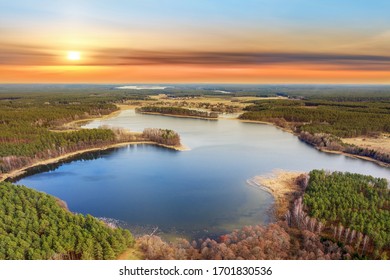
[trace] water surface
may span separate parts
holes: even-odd
[[[149,145],[133,145],[104,152],[91,160],[90,156],[60,165],[57,169],[22,178],[18,183],[49,193],[66,201],[71,211],[121,220],[130,227],[152,228],[157,225],[161,231],[193,237],[223,233],[244,225],[265,223],[269,222],[269,209],[273,201],[272,197],[267,193],[247,185],[246,180],[254,176],[270,173],[275,169],[306,171],[314,169],[322,169],[354,172],[381,177],[390,178],[390,171],[371,162],[338,155],[319,152],[290,134],[268,125],[245,123],[234,120],[221,120],[217,121],[136,114],[133,110],[128,110],[111,119],[93,121],[84,127],[91,128],[107,125],[126,128],[135,131],[140,131],[148,127],[168,128],[177,131],[181,136],[183,143],[191,148],[191,151],[181,152]]]

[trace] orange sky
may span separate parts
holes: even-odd
[[[126,83],[137,82],[148,83],[183,83],[187,82],[191,83],[202,82],[239,83],[340,83],[354,83],[359,84],[363,83],[386,84],[390,81],[390,71],[362,71],[326,69],[313,69],[313,65],[271,66],[262,67],[256,66],[239,66],[231,67],[209,66],[181,66],[160,65],[156,66],[0,66],[0,76],[3,81],[9,83],[34,83],[38,82],[63,83]]]
[[[258,0],[228,1],[193,1],[163,0],[164,4],[148,1],[109,1],[101,0],[69,1],[59,0],[54,2],[48,0],[22,1],[0,3],[0,83],[173,83],[177,82],[240,83],[351,83],[390,84],[390,18],[386,12],[390,7],[389,1],[377,1],[376,5],[348,0],[341,2],[334,0],[314,2],[309,0],[273,1]],[[80,52],[81,59],[77,61],[67,60],[68,51]]]

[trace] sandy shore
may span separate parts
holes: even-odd
[[[272,194],[275,200],[275,213],[277,217],[283,216],[287,211],[290,203],[294,198],[294,193],[299,191],[299,187],[296,182],[298,176],[305,172],[290,171],[280,170],[275,170],[270,174],[260,176],[256,176],[246,181],[250,185],[261,189],[267,191]]]
[[[72,121],[65,124],[63,126],[66,130],[63,131],[70,131],[71,129],[78,128],[83,124],[86,123],[96,120],[103,120],[113,118],[119,115],[122,111],[132,109],[134,109],[138,106],[133,105],[123,104],[113,104],[119,109],[109,114],[100,116],[96,116],[88,118],[77,120]]]

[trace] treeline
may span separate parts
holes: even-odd
[[[174,115],[185,116],[189,116],[214,119],[218,118],[218,114],[214,112],[201,111],[197,110],[188,109],[179,107],[168,107],[148,106],[144,106],[146,107],[141,107],[136,109],[137,112],[144,113],[154,113],[163,114]]]
[[[157,236],[147,235],[137,239],[137,243],[147,259],[177,259],[181,260],[220,259],[226,260],[295,259],[327,260],[332,259],[388,259],[390,219],[389,196],[388,182],[384,179],[375,178],[358,174],[336,172],[332,173],[317,170],[313,170],[307,175],[302,175],[295,179],[300,189],[294,194],[296,198],[291,205],[283,220],[267,226],[248,226],[215,239],[206,238],[190,242],[181,238],[175,242],[166,242]]]
[[[122,100],[123,96],[116,98],[98,94],[91,96],[87,94],[74,93],[70,92],[67,94],[52,94],[47,92],[37,93],[20,93],[12,92],[13,87],[11,87],[10,92],[1,93],[0,108],[0,173],[8,172],[14,169],[19,168],[40,160],[53,157],[77,150],[103,145],[115,141],[115,136],[112,131],[105,129],[83,130],[67,132],[56,132],[52,131],[67,122],[111,113],[118,109],[109,101]]]
[[[266,226],[248,226],[215,239],[208,238],[190,242],[184,239],[177,240],[176,242],[164,242],[159,236],[143,236],[137,240],[137,244],[142,251],[146,259],[160,260],[164,259],[173,260],[292,260],[296,259],[303,260],[324,260],[353,259],[352,255],[341,247],[335,242],[323,239],[318,233],[289,227],[284,221]]]
[[[310,172],[310,176],[309,183],[304,196],[304,205],[308,208],[308,212],[310,216],[327,221],[337,228],[337,236],[343,236],[345,241],[349,236],[353,231],[357,232],[354,238],[358,238],[359,232],[368,236],[372,242],[374,249],[379,251],[390,248],[390,194],[388,182],[384,179],[375,178],[358,174],[334,172],[328,173],[324,171],[315,170]],[[360,236],[360,242],[363,242],[363,236]]]
[[[179,134],[172,130],[167,129],[149,128],[145,128],[142,134],[142,137],[148,140],[158,143],[171,146],[179,146],[181,143]]]
[[[118,228],[111,228],[102,222],[89,215],[73,214],[60,205],[54,197],[22,186],[18,186],[8,183],[0,182],[0,259],[12,260],[71,259],[116,259],[119,254],[134,244],[134,239],[129,231]]]
[[[383,132],[390,132],[390,103],[362,103],[358,102],[350,103],[315,101],[308,102],[302,101],[286,100],[280,101],[276,100],[272,101],[258,101],[253,105],[246,107],[246,112],[239,117],[242,119],[264,121],[269,121],[273,122],[277,119],[281,121],[288,122],[293,129],[299,132],[304,131],[311,133],[325,133],[341,137],[354,137],[364,135],[371,135]]]
[[[165,101],[160,101],[155,103],[154,106],[159,106],[159,107],[163,106],[176,107],[194,108],[198,111],[199,110],[206,110],[216,113],[214,114],[227,113],[236,113],[241,111],[240,107],[236,105],[231,105],[221,102],[216,103],[206,102],[196,102],[192,101],[191,102],[192,98],[187,99],[183,99],[180,97],[176,97],[174,98],[170,98]],[[232,99],[231,102],[238,102],[240,101]],[[221,100],[224,100],[224,97],[220,97]],[[218,117],[218,115],[215,116]]]
[[[278,96],[282,96],[294,98],[317,99],[336,101],[388,101],[390,97],[390,86],[367,86],[344,85],[340,86],[336,85],[193,85],[175,84],[161,90],[138,89],[115,89],[120,85],[95,85],[91,84],[77,85],[37,85],[28,84],[24,85],[0,85],[0,100],[4,92],[8,98],[17,98],[25,94],[37,96],[52,95],[57,95],[62,94],[65,100],[69,94],[72,99],[75,97],[84,98],[97,97],[95,99],[103,102],[115,100],[116,103],[121,97],[123,100],[134,99],[147,99],[147,95],[164,94],[181,97],[182,96],[196,96],[205,95],[225,97],[246,96],[271,97]]]
[[[90,93],[88,88],[83,92],[84,87],[76,88],[81,91],[72,91],[72,87],[64,86],[64,93],[54,93],[47,92],[51,87],[42,86],[43,92],[33,92],[38,87],[32,86],[29,92],[18,93],[13,91],[14,87],[10,86],[8,92],[0,93],[0,174],[4,173],[30,165],[39,161],[59,156],[84,149],[97,148],[119,142],[143,140],[117,129],[111,129],[107,128],[66,130],[63,125],[68,122],[104,115],[114,112],[117,108],[112,102],[122,102],[126,100],[138,100],[142,97],[135,95],[128,95],[124,93],[115,91],[109,94],[105,92],[95,93]],[[173,141],[173,137],[165,140],[169,142]],[[57,91],[59,88],[54,87]]]
[[[367,157],[389,164],[390,164],[390,154],[385,153],[377,151],[373,149],[359,147],[355,145],[347,144],[343,143],[339,138],[329,134],[320,133],[312,134],[308,132],[303,131],[298,134],[299,139],[309,144],[321,149],[344,152],[349,154]]]
[[[280,127],[284,128],[288,128],[295,132],[299,137],[303,141],[319,148],[325,148],[329,150],[339,151],[356,155],[369,157],[385,163],[390,163],[390,155],[373,149],[363,148],[352,145],[342,143],[340,137],[356,137],[360,136],[375,137],[381,134],[390,132],[390,97],[387,101],[379,102],[340,102],[325,100],[273,100],[257,101],[245,108],[246,112],[241,115],[239,119],[271,122]]]
[[[31,164],[41,160],[57,157],[65,154],[95,147],[99,147],[116,142],[117,138],[116,134],[111,129],[84,129],[76,131],[56,133],[45,130],[40,134],[36,135],[36,139],[31,139],[31,142],[14,141],[4,141],[0,135],[0,173],[5,173]]]
[[[268,97],[281,96],[304,99],[319,99],[337,101],[385,101],[390,99],[390,86],[375,86],[335,85],[175,85],[157,92],[170,95],[183,96],[207,95],[224,97],[247,96]],[[149,90],[142,90],[142,93],[152,94],[156,94],[156,91]]]
[[[376,151],[377,150],[366,148],[362,148],[355,145],[348,144],[344,146],[346,147],[343,151],[350,154],[355,155],[367,157],[380,161],[385,163],[390,164],[390,154]]]

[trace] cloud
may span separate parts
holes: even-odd
[[[338,69],[380,71],[390,71],[390,56],[374,55],[323,53],[291,52],[222,52],[180,51],[151,51],[127,49],[105,49],[96,51],[89,51],[84,60],[82,60],[76,65],[93,66],[125,66],[148,65],[191,65],[231,67],[242,66],[297,65],[308,65],[316,67],[333,67]],[[4,45],[0,50],[0,64],[7,65],[49,65],[58,66],[59,56],[55,54],[58,51],[40,48],[36,46],[14,45]]]
[[[284,64],[288,65],[301,64],[313,65],[332,66],[340,68],[362,70],[390,70],[390,56],[366,55],[352,55],[324,53],[301,53],[297,52],[293,53],[273,52],[205,52],[167,51],[163,52],[159,51],[116,50],[112,50],[96,55],[95,60],[96,65],[198,65],[233,66],[279,65]]]
[[[49,51],[39,47],[39,46],[12,44],[2,44],[0,48],[0,65],[46,65],[54,63],[56,59],[56,55]]]

